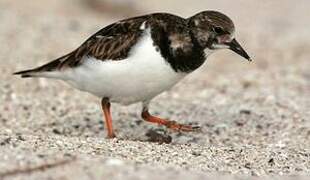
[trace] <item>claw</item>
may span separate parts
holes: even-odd
[[[168,128],[178,131],[184,131],[188,132],[195,131],[199,130],[201,128],[198,126],[193,126],[189,125],[179,124],[175,121],[172,121],[164,119],[150,115],[148,111],[143,111],[142,114],[142,118],[147,121],[154,123],[158,123],[158,124],[166,126]]]

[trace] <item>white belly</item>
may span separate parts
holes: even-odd
[[[165,60],[161,57],[160,53],[156,51],[149,33],[147,31],[144,36],[132,50],[128,59],[120,60],[104,60],[106,61],[97,60],[91,57],[87,58],[79,67],[65,71],[66,77],[68,77],[63,79],[80,90],[89,92],[99,97],[108,97],[112,102],[116,102],[124,104],[129,104],[150,99],[162,92],[169,89],[185,76],[185,73],[176,73]]]

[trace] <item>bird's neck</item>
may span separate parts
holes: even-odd
[[[216,51],[214,49],[206,48],[204,50],[204,54],[205,58],[210,57],[208,56],[212,54]]]

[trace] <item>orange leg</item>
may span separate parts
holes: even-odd
[[[150,122],[155,123],[166,126],[166,127],[174,130],[183,131],[194,131],[200,129],[200,127],[198,126],[194,126],[179,124],[177,122],[173,121],[166,120],[161,118],[150,115],[147,109],[144,109],[142,113],[142,118],[147,121]]]
[[[104,113],[106,125],[106,127],[108,131],[108,138],[114,138],[116,137],[114,132],[113,129],[112,123],[112,119],[110,111],[110,103],[108,98],[103,98],[101,102],[102,106],[102,109]]]

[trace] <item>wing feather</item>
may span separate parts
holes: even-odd
[[[89,38],[78,48],[69,55],[58,67],[60,69],[77,66],[82,63],[83,57],[90,56],[102,61],[109,60],[121,60],[126,58],[131,49],[138,41],[143,32],[143,30],[139,27],[150,17],[146,16],[139,16],[141,17],[130,18],[132,19],[123,20],[107,26],[96,33]]]

